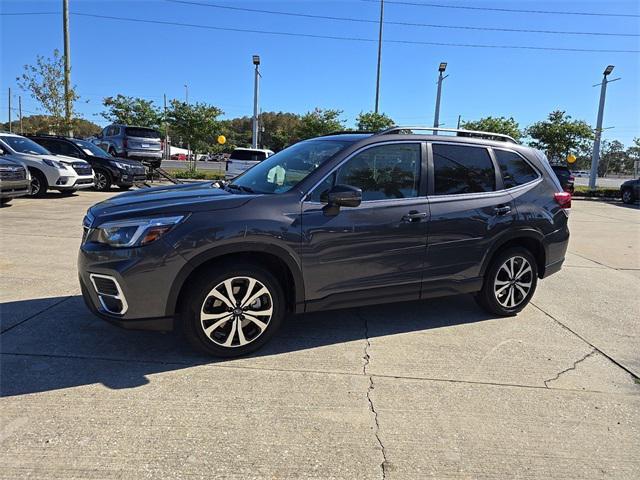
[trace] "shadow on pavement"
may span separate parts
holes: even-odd
[[[113,389],[123,389],[143,386],[149,382],[148,375],[200,365],[229,364],[233,362],[232,366],[269,368],[264,362],[252,362],[261,358],[365,339],[365,331],[372,338],[453,326],[481,321],[493,318],[478,307],[469,295],[445,298],[290,316],[270,343],[257,352],[240,360],[217,359],[196,354],[180,334],[123,330],[99,319],[87,310],[80,296],[27,300],[0,304],[0,311],[39,310],[42,304],[58,304],[48,310],[10,328],[0,336],[2,357],[0,364],[0,397],[42,392],[98,383]]]

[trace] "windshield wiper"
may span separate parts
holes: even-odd
[[[249,187],[246,187],[246,186],[229,183],[225,186],[230,189],[234,189],[248,193],[252,193],[251,194],[255,193],[255,191]]]

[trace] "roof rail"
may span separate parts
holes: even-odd
[[[436,127],[414,126],[394,126],[378,133],[379,135],[397,133],[401,133],[405,130],[420,130],[436,132],[454,132],[460,135],[456,136],[469,137],[478,137],[508,141],[516,144],[520,143],[512,137],[508,135],[490,132],[479,131],[460,129],[442,128]]]

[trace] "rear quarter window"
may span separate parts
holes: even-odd
[[[528,183],[538,178],[538,174],[529,163],[525,161],[522,157],[514,152],[504,150],[494,149],[494,153],[502,175],[503,183],[505,189],[511,188]]]

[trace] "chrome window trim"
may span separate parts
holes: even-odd
[[[90,273],[89,276],[99,300],[102,309],[108,313],[115,315],[123,315],[127,312],[128,308],[128,304],[125,297],[123,292],[117,280],[112,276],[101,274]],[[107,279],[113,281],[116,287],[118,294],[116,295],[112,295],[104,293],[99,292],[94,278],[102,278]],[[107,297],[114,298],[120,301],[122,305],[122,308],[120,312],[114,312],[108,308],[103,300],[102,296]]]
[[[312,188],[308,189],[307,193],[303,194],[302,199],[303,204],[320,205],[325,205],[321,202],[309,201],[308,198],[323,181],[333,174],[345,163],[355,156],[369,149],[385,145],[398,144],[417,144],[420,148],[420,164],[418,182],[418,189],[419,191],[421,177],[423,173],[423,169],[422,165],[423,159],[422,144],[426,142],[423,140],[411,139],[413,140],[394,140],[375,143],[363,146],[350,154],[342,160],[333,168],[320,180],[314,184]],[[368,200],[360,202],[362,204],[369,204],[373,202],[395,202],[404,200],[417,199],[422,198],[426,199],[426,196],[411,197],[396,199]]]

